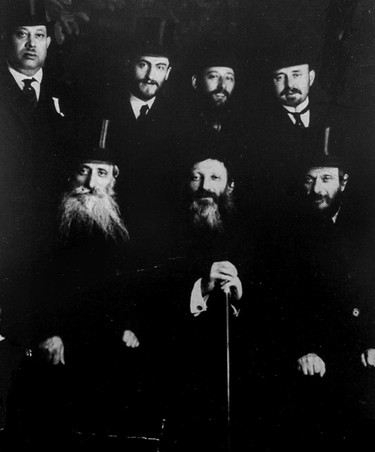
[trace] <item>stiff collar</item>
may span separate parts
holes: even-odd
[[[156,97],[155,95],[152,99],[151,99],[147,101],[144,101],[135,96],[131,93],[130,94],[130,103],[134,114],[137,119],[140,114],[140,110],[143,105],[148,105],[148,106],[150,110],[152,106],[155,101]]]
[[[283,109],[284,108],[290,113],[300,113],[308,107],[309,103],[309,98],[307,97],[304,102],[303,102],[295,107],[296,108],[289,106],[283,105]]]

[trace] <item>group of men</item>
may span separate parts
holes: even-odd
[[[178,105],[165,89],[173,75],[173,54],[167,46],[139,40],[127,57],[122,81],[100,111],[92,111],[88,97],[80,107],[67,89],[48,79],[47,54],[52,38],[42,1],[19,0],[10,2],[3,40],[6,57],[0,72],[1,225],[1,392],[0,409],[9,450],[36,444],[48,448],[57,436],[70,440],[72,431],[108,434],[144,434],[141,426],[163,424],[164,451],[233,450],[277,451],[282,444],[292,450],[337,447],[351,449],[369,436],[375,414],[374,393],[375,343],[372,301],[374,288],[366,261],[373,250],[371,190],[359,198],[361,172],[368,162],[354,165],[353,140],[357,138],[353,115],[337,106],[317,105],[309,94],[317,76],[311,54],[297,42],[287,43],[267,59],[270,99],[247,110],[239,105],[241,89],[237,88],[240,60],[224,44],[211,44],[194,54],[190,98]],[[367,216],[357,214],[367,208]]]

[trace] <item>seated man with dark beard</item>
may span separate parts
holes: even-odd
[[[366,431],[369,425],[366,419],[373,407],[374,386],[372,373],[364,368],[372,369],[375,364],[372,299],[366,301],[366,293],[361,286],[359,277],[361,270],[356,257],[360,247],[364,224],[361,210],[352,195],[349,176],[354,166],[338,155],[345,145],[340,136],[330,135],[327,129],[324,152],[318,147],[315,155],[305,161],[300,180],[299,201],[296,205],[296,214],[285,232],[282,256],[285,266],[277,271],[283,276],[286,290],[284,305],[283,335],[286,346],[283,361],[289,365],[285,369],[289,381],[284,386],[285,394],[289,388],[294,405],[292,410],[285,409],[284,421],[293,412],[289,427],[284,430],[291,435],[285,439],[289,449],[294,441],[294,450],[299,450],[300,444],[308,440],[308,451],[321,448],[353,450],[371,430]]]
[[[236,214],[234,194],[234,164],[227,158],[225,150],[202,142],[186,154],[181,175],[182,193],[180,204],[180,217],[175,223],[180,226],[179,243],[174,254],[182,260],[181,270],[173,286],[172,299],[165,317],[168,323],[164,328],[171,336],[165,341],[170,348],[168,377],[172,411],[167,419],[167,433],[169,450],[183,451],[192,450],[226,450],[228,438],[227,382],[226,325],[230,325],[231,360],[233,375],[232,389],[236,387],[239,346],[239,320],[242,314],[243,292],[241,279],[245,277],[248,283],[252,275],[248,267],[254,256],[245,245],[250,235],[242,233],[240,220]],[[250,320],[246,327],[255,331]],[[234,396],[233,413],[238,399]],[[172,285],[172,273],[169,273],[169,284]],[[226,300],[227,292],[229,300],[227,305]]]

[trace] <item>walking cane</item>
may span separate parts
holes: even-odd
[[[230,452],[230,434],[231,414],[230,395],[231,397],[230,384],[230,325],[229,308],[230,288],[226,287],[224,291],[225,295],[226,303],[226,363],[227,397],[226,399],[227,403],[227,412],[226,410],[227,418],[227,452]]]

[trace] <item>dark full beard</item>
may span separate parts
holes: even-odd
[[[317,195],[314,193],[310,194],[308,198],[311,206],[313,206],[313,211],[314,215],[323,218],[333,218],[338,211],[342,203],[342,199],[341,192],[337,191],[334,195],[330,202],[328,197],[324,195],[323,196]],[[319,200],[324,198],[328,204],[324,209],[319,209],[313,205],[315,200]]]
[[[79,194],[76,189],[64,194],[60,206],[60,230],[63,240],[68,241],[73,229],[83,231],[89,235],[94,229],[98,229],[103,233],[106,238],[111,238],[117,241],[126,241],[130,238],[120,213],[118,205],[113,195],[104,192],[86,193]]]
[[[205,114],[210,115],[218,115],[218,117],[225,117],[230,112],[231,108],[232,99],[231,98],[231,94],[224,90],[225,91],[218,89],[211,92],[205,93],[201,96],[201,107]],[[214,93],[224,92],[226,95],[226,99],[221,102],[215,102],[214,97]]]
[[[223,232],[225,219],[234,209],[232,194],[227,191],[218,197],[214,194],[202,193],[195,197],[195,198],[191,204],[189,209],[192,216],[192,222],[194,227],[218,232]]]
[[[194,226],[199,228],[208,229],[214,231],[223,232],[223,224],[221,216],[219,211],[218,204],[211,198],[204,198],[200,199],[194,200],[190,206],[190,210],[192,214],[192,221]]]

